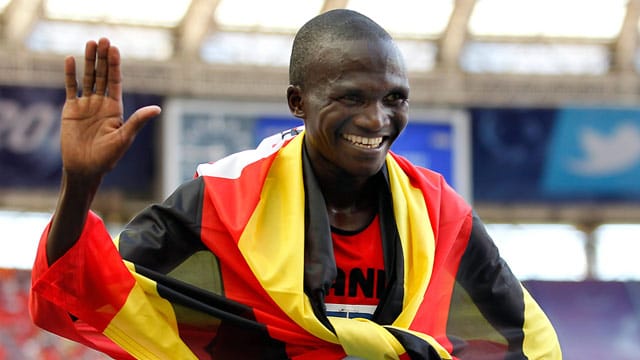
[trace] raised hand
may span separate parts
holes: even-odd
[[[83,229],[90,208],[103,176],[114,167],[132,143],[137,133],[150,118],[159,114],[161,110],[158,106],[149,106],[138,109],[123,123],[122,92],[119,51],[104,37],[98,42],[92,41],[87,42],[85,50],[85,66],[82,83],[82,94],[78,98],[78,89],[75,60],[72,56],[65,59],[65,77],[66,99],[62,112],[61,133],[61,149],[63,168],[60,194],[46,243],[46,254],[50,265],[62,256],[75,244]]]
[[[117,47],[111,45],[108,39],[102,38],[98,43],[92,41],[86,42],[84,73],[82,79],[82,95],[78,97],[78,88],[75,59],[70,56],[65,59],[65,77],[66,99],[62,112],[61,135],[61,150],[64,172],[69,176],[98,180],[114,167],[127,150],[146,121],[160,113],[160,107],[154,105],[141,108],[134,112],[127,121],[123,121],[122,82],[120,67],[120,55]]]

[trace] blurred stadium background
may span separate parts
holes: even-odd
[[[285,102],[288,56],[294,31],[313,15],[334,8],[353,8],[373,18],[395,35],[408,62],[411,85],[411,127],[393,149],[425,166],[438,170],[476,207],[507,261],[547,312],[558,331],[566,359],[638,359],[640,352],[640,119],[640,51],[638,45],[640,6],[639,0],[305,0],[176,0],[161,2],[150,0],[0,0],[0,359],[103,359],[99,354],[32,327],[26,306],[31,266],[39,237],[54,208],[60,174],[58,139],[60,109],[64,99],[62,68],[64,55],[82,56],[85,41],[107,35],[119,47],[124,59],[125,112],[143,105],[161,104],[163,115],[146,126],[125,158],[105,180],[94,207],[114,232],[147,203],[161,200],[180,182],[191,177],[198,162],[215,160],[231,152],[255,146],[260,137],[299,124],[288,113]]]

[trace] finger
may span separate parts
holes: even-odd
[[[77,87],[78,86],[76,76],[76,71],[75,60],[73,56],[69,56],[65,58],[64,66],[65,76],[65,81],[66,99],[71,100],[76,99],[78,90]]]
[[[161,108],[155,105],[143,107],[133,113],[120,129],[120,130],[124,132],[124,136],[131,141],[142,128],[146,123],[150,119],[160,114]]]
[[[94,86],[95,78],[95,65],[97,45],[96,41],[87,41],[85,48],[85,63],[83,81],[83,87],[82,96],[88,96],[92,95]]]
[[[106,91],[107,80],[108,76],[108,54],[110,45],[109,40],[105,38],[101,38],[98,43],[97,50],[97,61],[95,75],[95,93],[98,95],[104,95]]]
[[[108,96],[115,100],[120,101],[122,93],[122,83],[120,67],[120,54],[118,48],[114,46],[110,46],[108,53],[108,79],[107,90]]]

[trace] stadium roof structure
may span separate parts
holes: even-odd
[[[638,102],[640,55],[638,44],[640,0],[396,0],[392,2],[373,0],[176,0],[160,2],[151,0],[0,0],[0,84],[59,86],[62,56],[81,54],[86,40],[107,36],[120,47],[125,63],[127,88],[166,95],[229,98],[241,96],[267,100],[280,100],[287,81],[286,70],[292,38],[297,28],[314,15],[335,8],[350,8],[370,16],[391,32],[405,54],[412,78],[412,103],[455,105],[554,105],[568,103],[633,104]]]

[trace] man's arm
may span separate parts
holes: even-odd
[[[123,123],[123,109],[119,51],[105,37],[96,42],[88,41],[85,48],[85,67],[82,79],[82,93],[79,97],[75,60],[72,56],[65,59],[65,78],[66,100],[62,111],[61,130],[61,152],[63,167],[63,173],[58,201],[47,239],[46,250],[48,263],[52,264],[69,250],[76,242],[82,231],[93,199],[105,174],[114,167],[127,150],[146,121],[160,113],[160,106],[147,106],[139,109],[131,115],[127,121]]]

